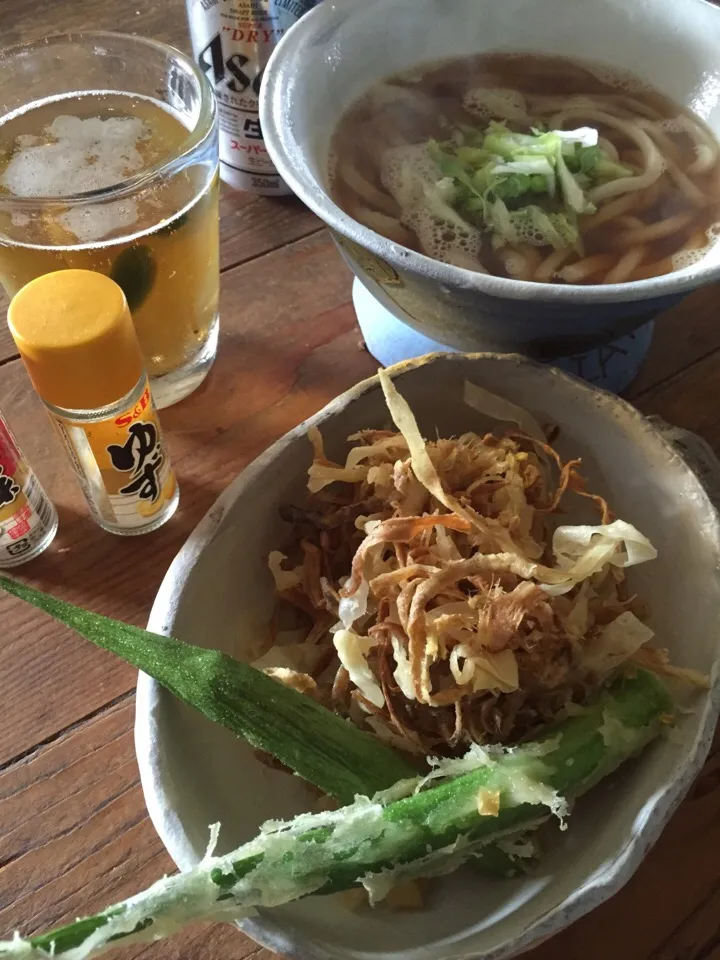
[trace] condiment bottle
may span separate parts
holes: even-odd
[[[58,527],[58,517],[54,505],[47,497],[29,465],[23,456],[5,420],[0,415],[0,568],[10,568],[31,560],[44,551],[54,538]]]
[[[95,520],[107,531],[124,536],[151,532],[167,521],[177,508],[179,491],[164,445],[138,341],[123,291],[111,278],[87,270],[64,270],[44,275],[30,282],[17,293],[8,309],[8,324],[28,373],[66,448]]]

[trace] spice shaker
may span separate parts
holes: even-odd
[[[54,538],[58,528],[58,517],[54,506],[48,498],[22,453],[4,418],[0,415],[0,569],[10,568],[29,561],[44,551]]]
[[[316,4],[319,0],[186,0],[191,39],[194,55],[213,86],[218,107],[220,127],[219,141],[221,178],[232,187],[258,194],[279,195],[291,193],[274,168],[264,143],[259,118],[259,95],[263,72],[273,50],[284,34],[296,21]]]
[[[165,523],[175,512],[180,492],[166,452],[137,337],[123,291],[113,280],[96,272],[70,269],[47,274],[30,282],[17,293],[8,309],[8,324],[32,382],[62,440],[84,492],[94,519],[106,530],[123,536],[150,532]]]

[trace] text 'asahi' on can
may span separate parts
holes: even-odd
[[[176,510],[179,492],[165,447],[137,337],[123,292],[114,281],[100,273],[84,270],[63,270],[34,279],[16,294],[8,311],[8,325],[34,385],[68,453],[96,522],[109,532],[124,535],[144,534],[164,524]]]
[[[222,179],[234,188],[258,194],[279,195],[291,192],[275,169],[264,143],[259,117],[259,94],[263,73],[273,49],[291,26],[319,0],[186,0],[192,46],[199,65],[212,83],[218,105],[220,132],[220,171]]]

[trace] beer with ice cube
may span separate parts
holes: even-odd
[[[29,86],[25,99],[17,89],[15,105],[0,120],[0,281],[10,297],[34,277],[63,268],[91,269],[111,276],[125,291],[146,361],[158,407],[169,405],[191,392],[207,374],[217,346],[219,268],[218,228],[217,128],[211,90],[190,60],[167,46],[135,38],[106,35],[53,38],[61,63],[80,55],[77,72],[68,70],[67,84],[87,79],[83,85],[48,92],[47,78]],[[0,85],[5,93],[3,70],[16,51],[31,50],[31,58],[43,59],[42,43],[0,52]],[[114,59],[116,68],[99,87],[92,68],[93,50],[97,60]],[[151,91],[144,77],[155,55],[165,63]],[[103,37],[104,54],[100,54],[91,36]],[[30,99],[34,85],[47,95]],[[137,61],[141,53],[145,58],[145,69]]]

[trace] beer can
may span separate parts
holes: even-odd
[[[186,0],[192,46],[197,62],[213,85],[218,106],[220,134],[220,174],[222,179],[232,187],[257,194],[280,195],[291,192],[275,169],[264,143],[259,117],[259,93],[264,69],[274,48],[284,34],[303,14],[316,5],[319,0]]]
[[[40,554],[52,541],[57,530],[58,519],[55,507],[45,494],[35,475],[22,454],[5,420],[0,415],[0,569],[13,567],[30,560]]]

